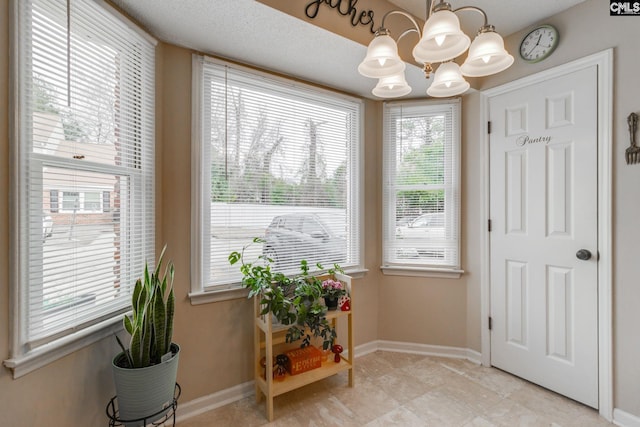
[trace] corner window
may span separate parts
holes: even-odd
[[[337,262],[345,268],[361,267],[361,129],[362,104],[359,100],[199,56],[194,56],[194,98],[199,100],[194,123],[194,182],[198,182],[193,201],[195,247],[193,292],[223,289],[241,280],[237,266],[230,266],[227,257],[232,250],[239,250],[255,237],[261,237],[265,243],[251,245],[246,255],[251,261],[261,254],[271,258],[276,269],[285,273],[298,271],[300,259],[305,259],[312,265],[320,263],[328,267]]]
[[[16,2],[18,9],[17,38],[17,119],[16,182],[14,251],[17,255],[14,299],[16,303],[12,358],[4,362],[18,377],[52,359],[49,350],[61,355],[97,338],[96,333],[121,324],[121,314],[129,307],[130,292],[136,278],[144,268],[145,260],[154,258],[154,42],[125,22],[121,16],[107,5],[86,0],[33,0]]]
[[[459,100],[444,102],[419,102],[387,103],[384,107],[384,130],[383,249],[383,270],[444,270],[460,271],[459,240],[460,184],[459,158],[460,142],[459,121],[460,109]]]

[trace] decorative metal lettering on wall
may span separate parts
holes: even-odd
[[[355,27],[359,25],[368,26],[372,34],[375,34],[374,23],[374,10],[358,10],[356,7],[359,0],[314,0],[307,4],[305,8],[305,13],[308,18],[313,19],[317,17],[321,5],[325,5],[332,9],[335,9],[340,15],[350,17],[351,26]]]
[[[550,136],[543,136],[535,137],[533,138],[527,135],[522,135],[517,138],[515,142],[517,146],[522,147],[526,145],[533,144],[537,144],[541,143],[548,144],[552,141]]]

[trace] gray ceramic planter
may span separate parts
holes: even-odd
[[[161,411],[154,419],[146,419],[147,424],[164,416],[166,412],[161,410],[172,406],[176,381],[180,347],[172,342],[171,349],[174,354],[170,359],[159,364],[144,368],[130,369],[118,367],[116,362],[125,355],[121,352],[114,358],[112,364],[118,404],[118,419],[123,421],[141,419]],[[143,426],[145,423],[141,422],[126,423],[127,427]]]

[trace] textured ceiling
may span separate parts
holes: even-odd
[[[357,72],[357,66],[366,53],[367,47],[280,12],[253,0],[112,0],[115,4],[143,25],[157,38],[170,43],[242,62],[369,98],[376,81],[360,76]],[[582,1],[578,0],[467,0],[463,2],[450,0],[454,8],[464,5],[482,6],[489,16],[489,23],[494,25],[503,36],[528,26]],[[427,84],[419,67],[409,64],[406,72],[407,80],[413,89],[409,97],[424,97]],[[425,0],[390,0],[396,5],[423,17],[425,8]],[[461,16],[462,25],[474,25],[473,35],[482,22],[481,17],[469,12],[469,17]]]
[[[473,6],[481,8],[487,14],[489,23],[495,26],[497,31],[504,37],[527,27],[586,0],[448,0],[454,10],[462,6]],[[422,19],[426,17],[426,0],[387,0],[390,2]],[[462,26],[469,29],[467,35],[473,36],[483,23],[482,15],[471,11],[458,13]]]

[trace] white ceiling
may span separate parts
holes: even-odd
[[[377,81],[359,75],[356,68],[366,53],[365,46],[278,11],[252,0],[112,0],[115,4],[143,25],[156,37],[166,42],[257,66],[366,97],[372,97],[371,90]],[[481,7],[488,15],[489,21],[501,35],[505,36],[542,20],[585,0],[449,0],[453,8],[469,5]],[[424,97],[427,84],[419,67],[414,64],[408,64],[406,77],[413,90],[409,97]],[[425,17],[425,0],[389,0],[394,4],[421,18]],[[474,28],[466,31],[472,37],[482,23],[481,15],[471,12],[461,12],[459,16],[464,27]]]

